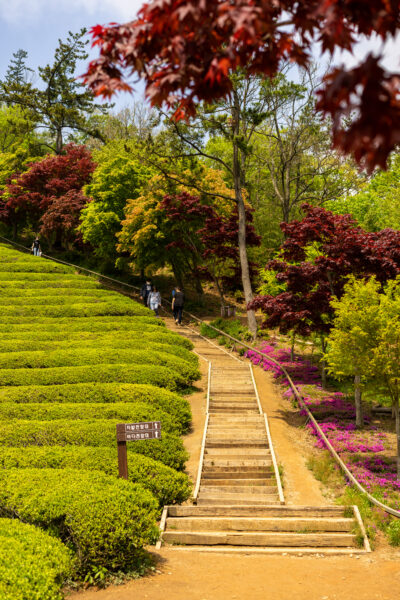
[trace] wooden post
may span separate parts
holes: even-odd
[[[118,463],[119,477],[128,480],[128,473],[127,450],[127,446],[126,441],[117,441],[118,453]]]

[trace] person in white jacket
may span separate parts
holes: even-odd
[[[148,298],[148,305],[150,309],[154,311],[156,316],[158,317],[159,315],[158,311],[160,306],[161,306],[161,297],[160,293],[155,286],[154,286],[152,291],[149,293]]]

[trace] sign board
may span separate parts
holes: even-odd
[[[116,430],[118,453],[118,462],[119,476],[125,479],[128,479],[127,446],[126,443],[129,441],[141,441],[151,439],[161,439],[161,421],[153,421],[151,422],[127,423],[116,425]]]
[[[157,421],[152,422],[144,422],[125,424],[117,424],[117,441],[134,441],[150,439],[161,439],[161,422]]]

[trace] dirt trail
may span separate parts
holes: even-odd
[[[153,575],[119,586],[112,586],[104,590],[92,590],[71,594],[68,598],[72,600],[170,600],[286,600],[376,600],[396,600],[400,594],[400,552],[393,549],[389,552],[381,550],[361,557],[300,557],[200,552],[186,548],[163,548],[155,554],[157,561],[157,570]],[[307,468],[304,452],[304,436],[296,427],[298,416],[282,398],[270,375],[256,367],[254,371],[262,405],[269,418],[271,433],[278,459],[284,470],[285,493],[287,504],[301,504],[324,505],[328,503],[319,484]],[[196,475],[204,423],[207,379],[207,364],[200,359],[202,381],[197,383],[198,391],[190,397],[193,414],[193,430],[185,439],[185,445],[191,455],[186,469],[194,480]]]

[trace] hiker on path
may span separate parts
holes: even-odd
[[[182,323],[182,316],[184,304],[184,298],[185,300],[184,294],[179,286],[176,286],[173,294],[172,303],[172,307],[174,318],[176,324],[181,325]]]
[[[148,298],[150,293],[153,289],[153,286],[151,281],[148,277],[145,282],[142,286],[141,288],[140,295],[140,299],[144,301],[143,302],[145,306],[148,306]]]
[[[32,245],[31,249],[33,252],[34,256],[41,256],[41,249],[39,239],[40,238],[36,237]]]
[[[161,297],[160,293],[157,289],[155,285],[150,293],[149,292],[148,299],[148,305],[150,309],[154,311],[156,316],[158,317],[159,315],[158,310],[161,305]]]

